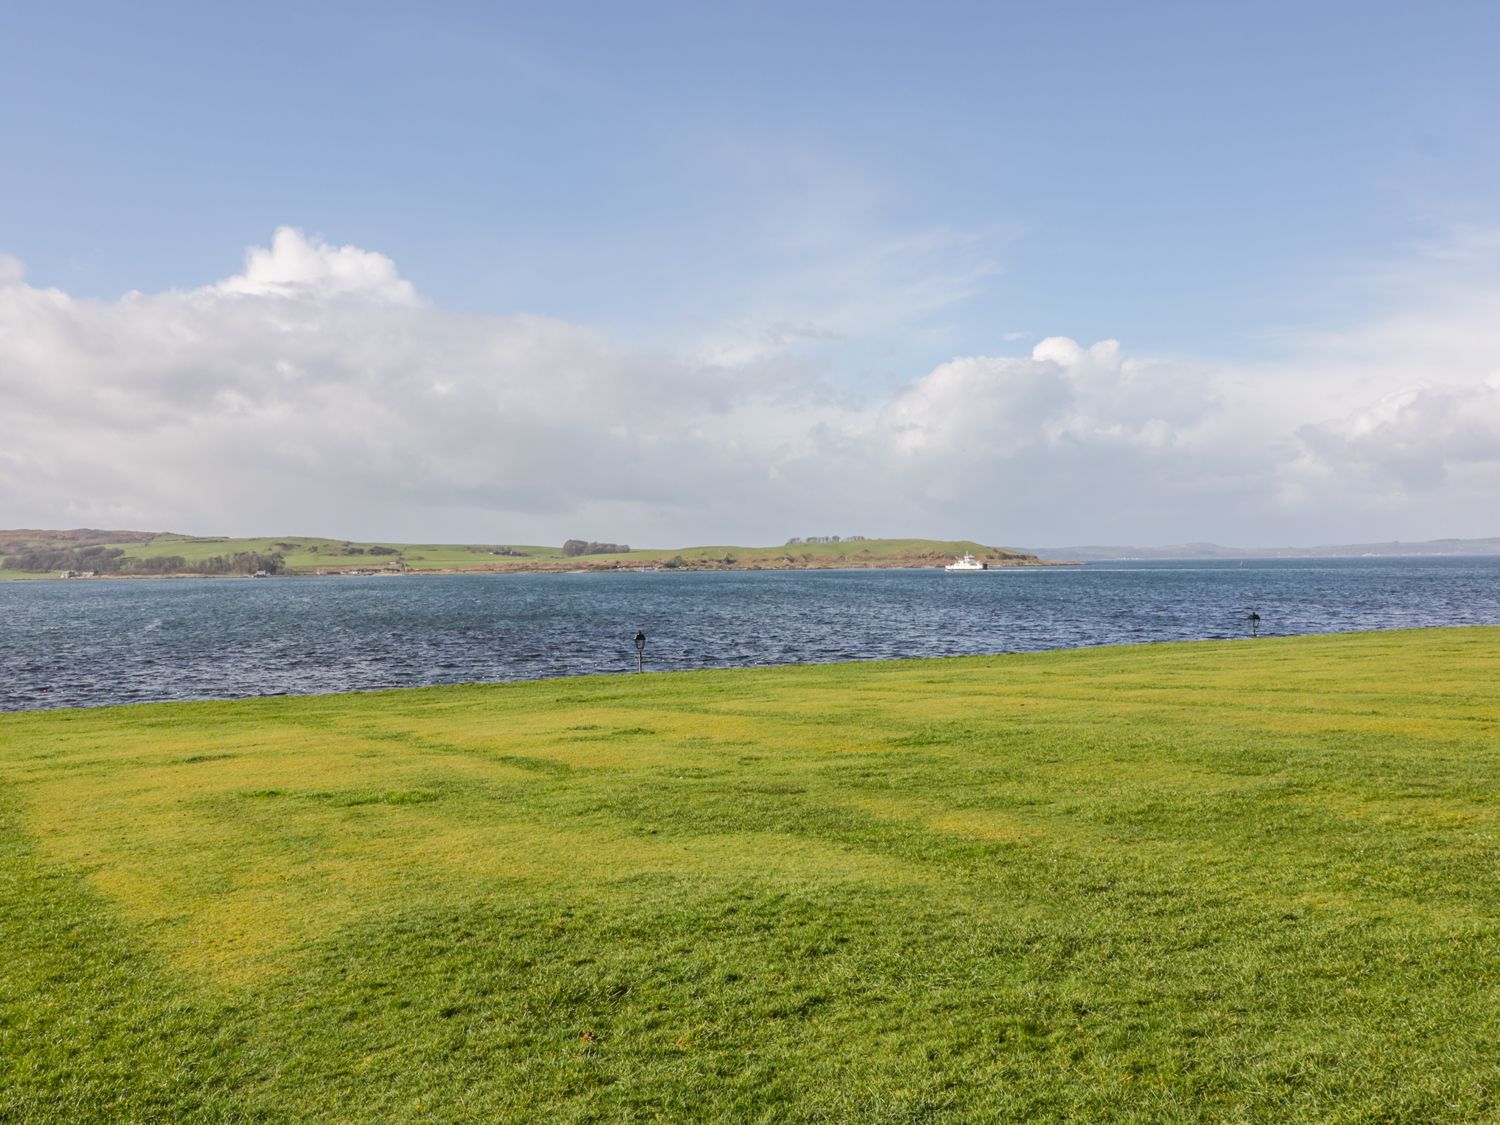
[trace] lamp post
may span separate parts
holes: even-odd
[[[638,665],[638,672],[643,672],[643,654],[646,641],[645,635],[643,631],[638,631],[634,638],[634,642],[637,653]]]

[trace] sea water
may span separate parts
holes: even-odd
[[[759,571],[468,575],[0,582],[0,711],[160,700],[214,699],[635,671],[637,630],[646,633],[645,668],[661,670],[994,653],[1094,645],[1248,636],[1248,613],[1256,611],[1262,636],[1459,624],[1500,624],[1500,558],[1111,563],[956,574],[934,570]]]

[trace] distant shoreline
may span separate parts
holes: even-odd
[[[776,546],[747,547],[728,545],[635,549],[622,544],[572,539],[560,546],[516,544],[422,544],[356,541],[304,536],[208,537],[149,532],[87,529],[64,531],[21,529],[0,532],[0,577],[18,579],[58,578],[68,580],[127,577],[244,577],[445,573],[524,573],[636,571],[765,571],[831,569],[916,569],[941,567],[969,554],[991,567],[1066,565],[1074,560],[1044,560],[1031,553],[967,540],[889,539],[831,536],[791,540]]]
[[[674,573],[758,573],[816,571],[915,570],[944,570],[942,562],[872,562],[863,564],[844,561],[790,565],[685,563],[675,566],[616,564],[577,565],[537,563],[530,565],[439,568],[412,568],[404,570],[354,570],[328,569],[317,571],[298,570],[266,575],[196,573],[192,572],[91,574],[66,577],[54,573],[0,572],[0,580],[73,582],[207,579],[264,580],[291,578],[350,578],[373,577],[398,578],[432,576],[479,575]],[[988,563],[987,571],[1084,567],[1089,564],[1081,561],[1037,560]]]
[[[1133,545],[1084,545],[1025,548],[1028,552],[1045,559],[1062,558],[1086,562],[1159,561],[1208,561],[1389,558],[1473,558],[1500,557],[1500,537],[1485,538],[1447,538],[1409,542],[1397,540],[1376,543],[1326,544],[1310,547],[1228,547],[1213,543],[1199,542],[1156,547]]]

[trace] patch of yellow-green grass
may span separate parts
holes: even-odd
[[[1054,652],[1000,657],[590,678],[295,699],[129,707],[0,717],[0,1119],[990,1120],[1485,1120],[1500,1114],[1500,629],[1473,628]]]

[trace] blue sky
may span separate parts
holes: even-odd
[[[1119,341],[1128,355],[1197,366],[1296,363],[1306,339],[1407,315],[1422,276],[1453,285],[1489,268],[1497,208],[1500,6],[1489,4],[622,5],[100,4],[10,4],[0,40],[0,250],[25,264],[26,284],[82,299],[193,290],[237,273],[246,247],[267,245],[279,226],[388,257],[434,309],[493,318],[533,313],[604,335],[617,347],[742,364],[742,380],[787,380],[863,401],[897,393],[957,356],[1027,357],[1043,337]],[[1090,539],[1090,526],[1037,526],[1034,531]],[[1286,534],[1307,536],[1321,521],[1288,519]],[[1392,536],[1417,529],[1392,517]],[[1374,515],[1348,532],[1383,527]]]

